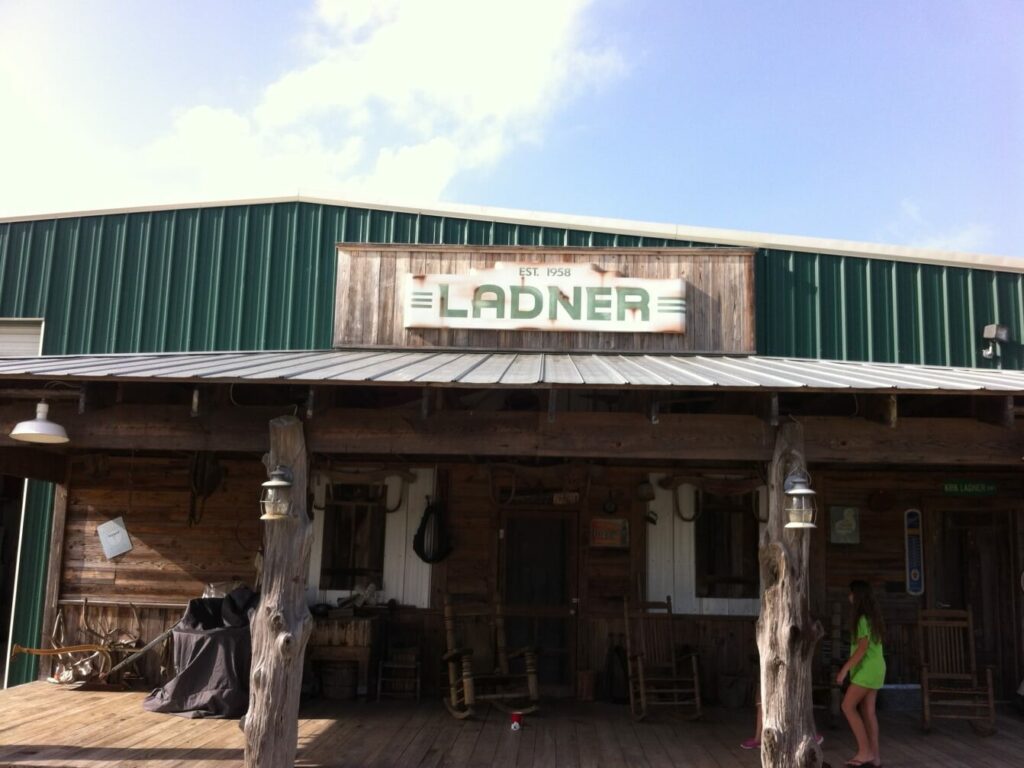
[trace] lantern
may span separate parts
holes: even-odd
[[[278,465],[270,474],[270,478],[261,485],[263,489],[260,502],[263,513],[260,519],[269,521],[290,519],[292,479],[290,470]]]
[[[810,486],[810,479],[805,473],[797,471],[789,474],[784,483],[784,491],[786,498],[784,509],[787,514],[788,519],[785,528],[815,528],[816,511],[815,502],[816,493]]]

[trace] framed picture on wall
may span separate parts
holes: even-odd
[[[860,536],[859,508],[850,506],[829,506],[830,542],[834,544],[860,544]]]

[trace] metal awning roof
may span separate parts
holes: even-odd
[[[163,353],[0,358],[0,378],[59,381],[158,381],[198,383],[292,383],[314,385],[392,385],[487,387],[561,387],[610,388],[633,387],[664,389],[756,391],[820,391],[991,394],[1024,394],[1024,371],[955,368],[825,360],[702,354],[623,354],[425,350],[338,349],[315,351]]]

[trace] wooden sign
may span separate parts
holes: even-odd
[[[627,519],[615,517],[593,517],[590,523],[590,546],[596,548],[629,549],[629,524]]]
[[[591,331],[625,333],[684,333],[686,328],[686,283],[682,278],[654,280],[628,277],[601,269],[593,264],[497,264],[493,268],[461,274],[404,274],[404,327],[409,328],[446,328],[554,331]]]
[[[721,247],[598,248],[494,246],[352,245],[338,245],[334,342],[335,347],[431,348],[483,350],[639,352],[662,353],[712,352],[750,354],[756,351],[755,327],[754,249]]]

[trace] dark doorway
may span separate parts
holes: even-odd
[[[539,648],[538,671],[542,692],[550,696],[571,696],[574,692],[575,669],[577,588],[576,557],[576,510],[554,509],[506,510],[503,517],[502,578],[502,598],[505,605],[508,645],[510,649],[529,645]]]
[[[1011,560],[1011,517],[1008,511],[947,510],[941,513],[941,531],[937,567],[935,607],[972,608],[979,668],[992,665],[997,695],[1010,698],[1020,682],[1016,659],[1016,635],[1014,618],[1015,580]]]

